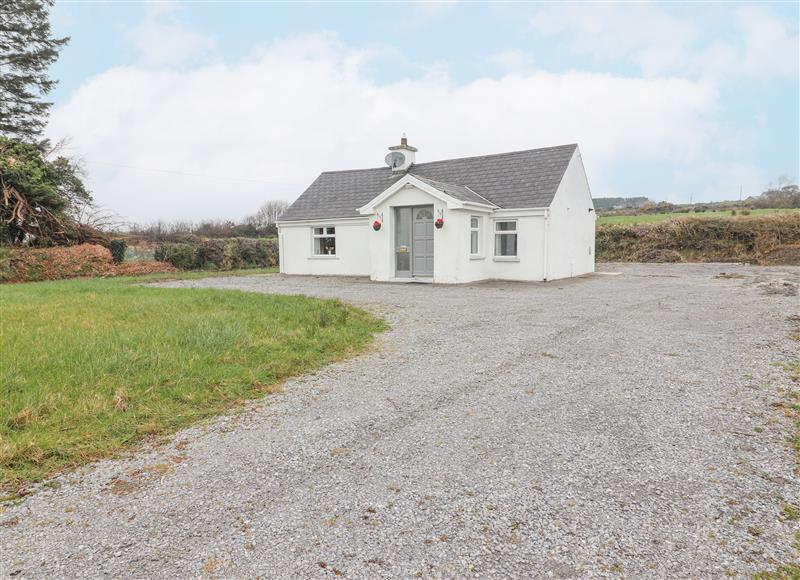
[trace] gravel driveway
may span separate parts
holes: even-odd
[[[268,276],[205,279],[170,284],[339,297],[385,316],[392,325],[373,352],[288,383],[284,392],[205,426],[180,432],[172,444],[77,472],[0,513],[0,574],[47,578],[67,576],[331,578],[338,577],[715,577],[758,570],[797,560],[791,546],[798,522],[781,518],[782,502],[800,505],[793,455],[786,442],[790,422],[772,405],[785,399],[789,378],[775,363],[799,356],[788,315],[800,312],[799,297],[766,293],[757,283],[772,278],[800,281],[800,268],[682,265],[606,265],[606,272],[579,279],[543,284],[489,283],[470,286],[388,285],[353,279]],[[716,278],[723,270],[737,277]]]

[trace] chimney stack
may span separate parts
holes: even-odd
[[[386,164],[391,167],[393,172],[405,172],[415,161],[415,155],[417,148],[408,145],[408,141],[405,133],[403,133],[399,145],[389,147],[390,154],[385,157]]]

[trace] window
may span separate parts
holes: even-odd
[[[314,255],[336,255],[335,231],[335,227],[331,226],[326,227],[313,227],[313,251]]]
[[[433,220],[433,213],[430,209],[426,208],[422,208],[417,211],[415,220]]]
[[[495,223],[495,256],[509,256],[513,257],[517,256],[517,236],[516,221],[499,221]]]
[[[479,254],[480,248],[480,228],[481,218],[473,216],[470,219],[470,254],[475,255]]]

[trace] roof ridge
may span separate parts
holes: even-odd
[[[356,172],[373,171],[388,169],[388,167],[370,167],[368,168],[352,169],[336,170],[322,171],[319,175],[326,174],[336,174]]]
[[[485,159],[501,156],[526,153],[539,152],[548,150],[552,150],[570,147],[577,147],[578,143],[570,143],[561,145],[540,148],[511,151],[506,152],[464,157],[460,157],[430,161],[422,163],[415,163],[410,166],[409,171],[412,167],[453,161]],[[323,171],[321,174],[337,174],[355,172],[374,171],[390,169],[387,167],[369,167],[367,168]]]
[[[562,145],[539,148],[511,151],[499,153],[481,155],[466,157],[462,157],[432,161],[427,161],[423,163],[416,164],[412,164],[411,167],[418,165],[425,165],[453,161],[485,159],[495,157],[515,154],[528,153],[559,149],[570,147],[577,147],[578,143],[571,143]]]

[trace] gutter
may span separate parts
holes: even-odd
[[[278,227],[283,226],[302,225],[316,223],[324,224],[325,222],[362,221],[368,219],[368,214],[364,214],[366,215],[343,217],[308,218],[293,220],[280,220],[275,222]]]

